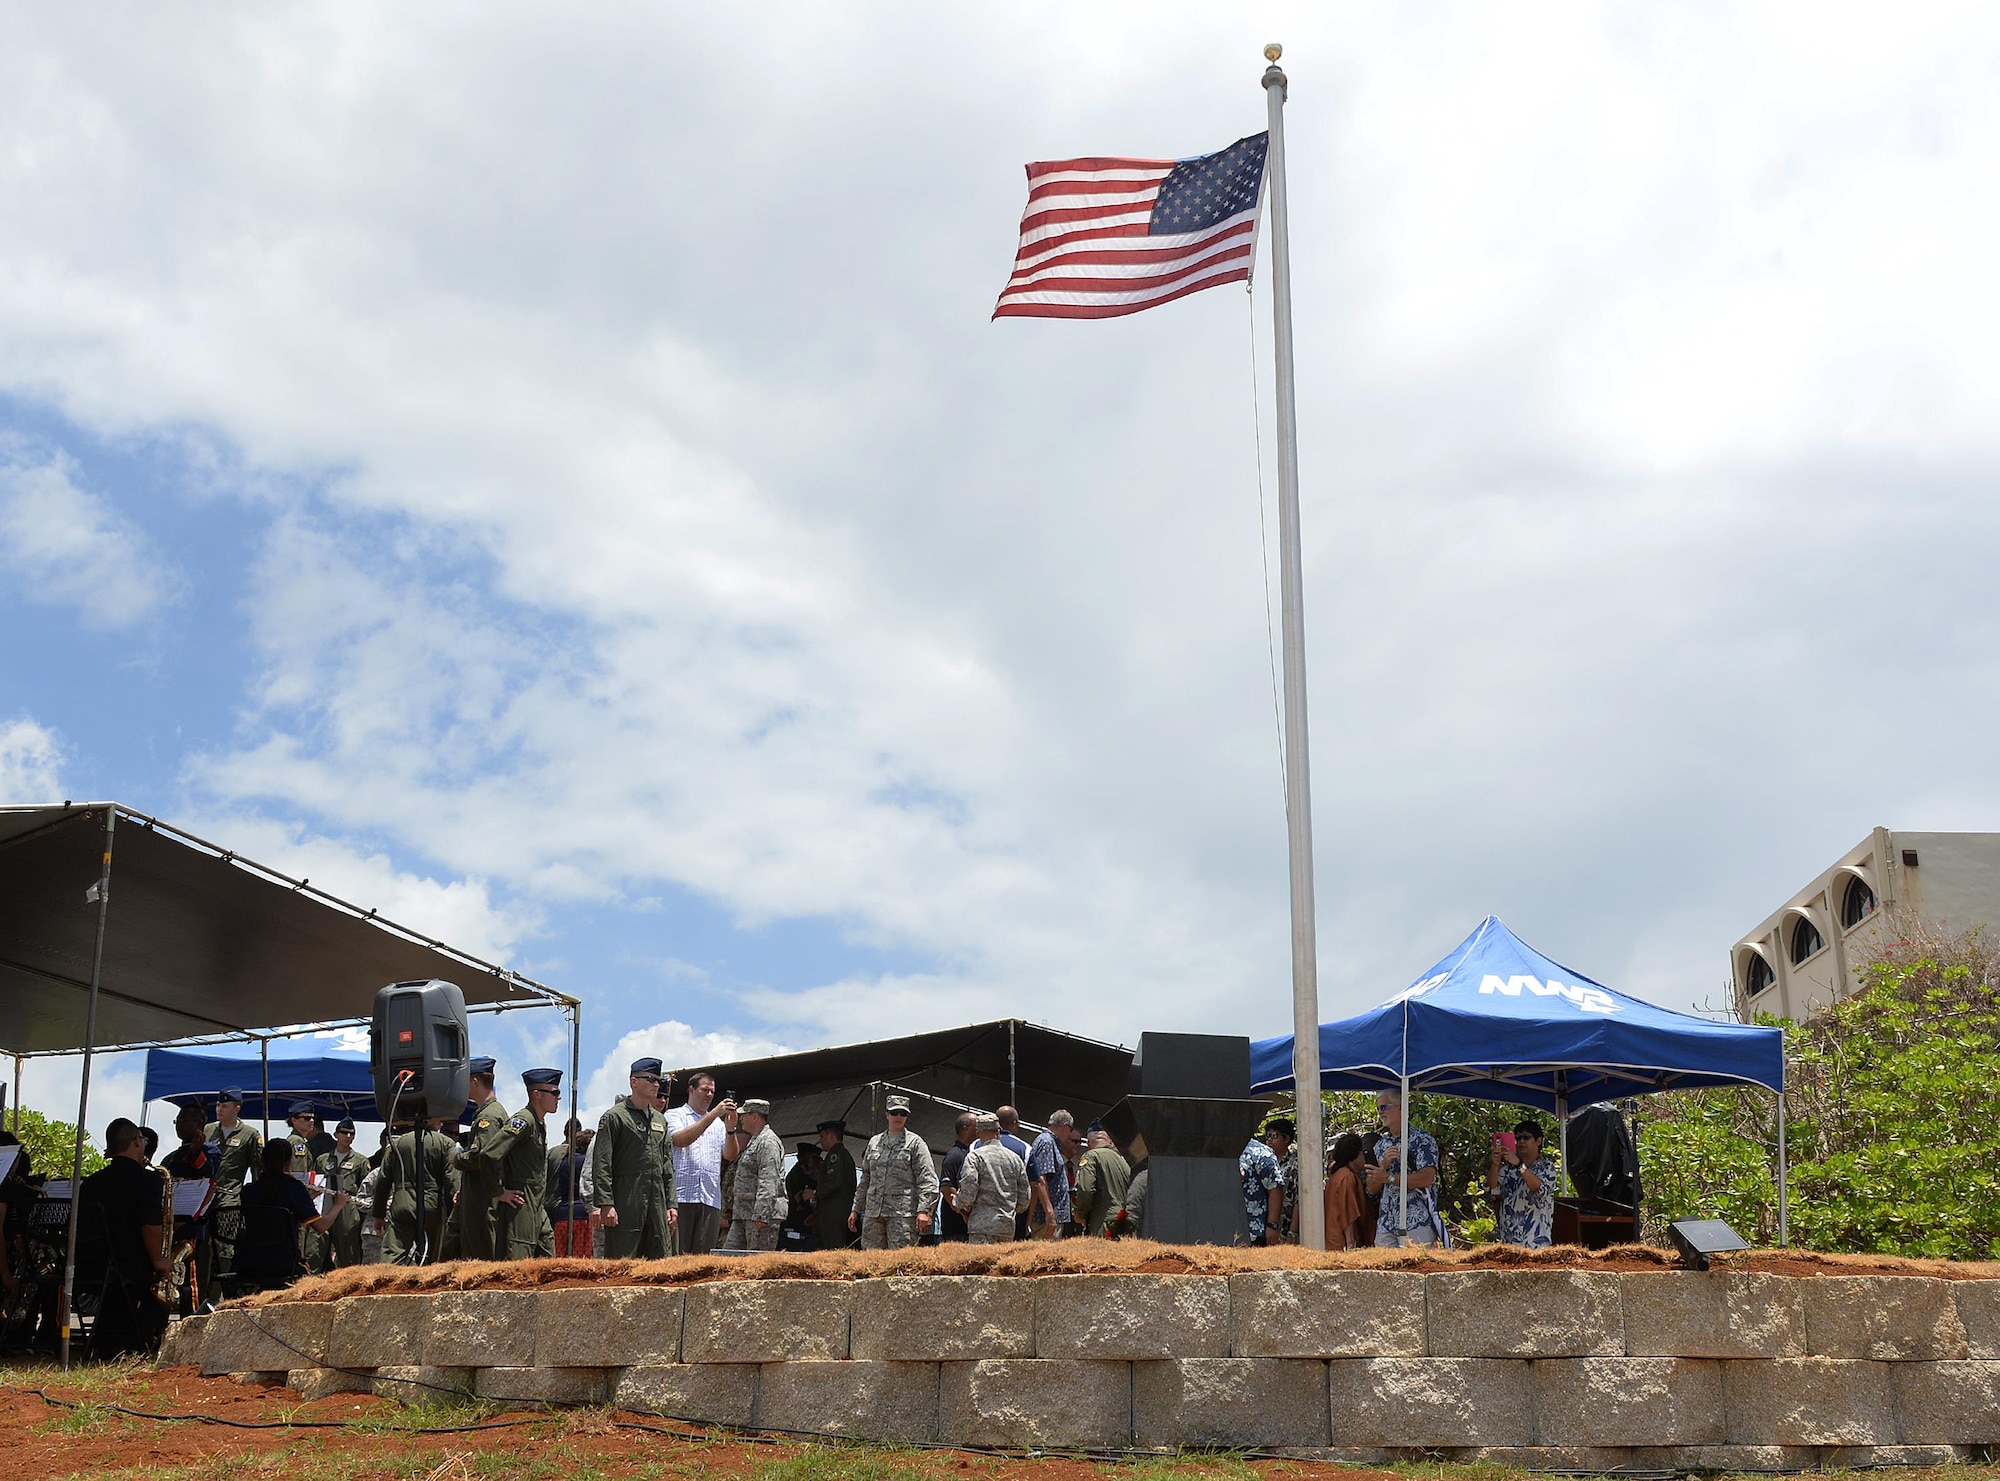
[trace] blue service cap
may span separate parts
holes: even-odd
[[[629,1073],[633,1076],[646,1075],[664,1077],[663,1061],[658,1058],[641,1058],[632,1062]]]
[[[471,1074],[491,1078],[495,1072],[495,1060],[491,1057],[474,1057],[468,1061],[468,1067]]]
[[[351,1117],[343,1117],[337,1124],[335,1130],[341,1132],[354,1133],[357,1125]]]
[[[311,1101],[294,1101],[287,1110],[287,1120],[302,1115],[314,1115],[314,1107]]]
[[[522,1078],[525,1086],[530,1089],[541,1088],[556,1089],[560,1087],[562,1073],[560,1069],[550,1068],[536,1068],[523,1071]]]
[[[225,1087],[218,1092],[217,1099],[218,1103],[229,1102],[241,1105],[243,1101],[243,1095],[241,1089],[236,1087]]]

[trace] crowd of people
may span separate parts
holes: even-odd
[[[1126,1161],[1102,1126],[1058,1109],[1027,1139],[1015,1107],[962,1112],[942,1159],[909,1127],[910,1100],[890,1094],[882,1128],[855,1158],[844,1119],[827,1119],[787,1157],[764,1099],[719,1096],[712,1074],[691,1075],[684,1103],[667,1108],[672,1079],[657,1058],[632,1063],[626,1091],[591,1129],[572,1117],[553,1146],[548,1131],[562,1101],[560,1070],[525,1071],[522,1110],[511,1113],[497,1095],[493,1060],[473,1060],[471,1123],[455,1137],[437,1120],[385,1129],[373,1154],[359,1152],[351,1119],[326,1130],[309,1102],[291,1106],[286,1136],[267,1141],[242,1116],[241,1090],[221,1089],[212,1121],[194,1104],[175,1119],[176,1145],[157,1159],[158,1135],[121,1117],[106,1129],[107,1166],[84,1180],[76,1206],[80,1237],[98,1281],[135,1295],[111,1312],[110,1351],[148,1343],[174,1308],[186,1314],[230,1294],[287,1284],[304,1274],[375,1261],[527,1258],[562,1254],[616,1259],[784,1249],[894,1249],[923,1243],[1146,1236],[1150,1167]],[[1404,1129],[1397,1095],[1378,1097],[1379,1133],[1340,1132],[1328,1148],[1324,1204],[1329,1248],[1447,1242],[1437,1203],[1438,1142],[1422,1129]],[[1539,1125],[1527,1119],[1493,1136],[1487,1183],[1500,1240],[1532,1247],[1551,1243],[1556,1180]],[[1301,1232],[1296,1125],[1282,1115],[1268,1121],[1239,1157],[1247,1235],[1252,1244],[1297,1243]],[[40,1181],[19,1155],[0,1186],[0,1293],[17,1316],[28,1209]],[[188,1183],[201,1192],[176,1210],[173,1188]]]

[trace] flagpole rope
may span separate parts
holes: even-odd
[[[1284,742],[1284,730],[1273,620],[1265,487],[1261,450],[1261,406],[1258,388],[1256,340],[1256,321],[1253,278],[1246,281],[1246,303],[1249,333],[1250,381],[1253,415],[1253,442],[1255,447],[1261,563],[1263,575],[1263,600],[1267,637],[1267,655],[1269,662],[1281,797],[1289,799]]]

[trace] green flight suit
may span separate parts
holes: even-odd
[[[545,1199],[548,1170],[548,1156],[544,1122],[526,1109],[513,1116],[480,1142],[480,1171],[486,1182],[501,1193],[522,1193],[525,1201],[514,1209],[496,1201],[494,1206],[495,1258],[510,1260],[554,1256],[553,1229]]]
[[[315,1168],[328,1188],[349,1194],[349,1202],[344,1205],[325,1236],[333,1268],[342,1268],[363,1263],[362,1225],[362,1208],[358,1198],[361,1185],[371,1170],[368,1159],[356,1149],[342,1155],[338,1150],[322,1154],[316,1161]]]
[[[858,1181],[857,1166],[843,1141],[824,1151],[817,1192],[817,1249],[837,1249],[850,1247],[858,1236],[847,1228]]]
[[[489,1154],[509,1123],[510,1114],[496,1097],[491,1097],[476,1110],[467,1145],[455,1153],[453,1163],[459,1178],[455,1215],[460,1229],[456,1258],[491,1260],[505,1258],[499,1227],[507,1211],[496,1204],[502,1187],[498,1179],[498,1162]]]
[[[217,1217],[227,1210],[240,1210],[245,1182],[259,1169],[263,1140],[257,1129],[240,1120],[226,1132],[219,1122],[209,1122],[204,1131],[204,1141],[218,1148],[220,1155],[215,1190],[208,1218],[211,1235],[208,1245],[213,1274],[233,1273],[235,1246],[234,1237],[223,1238],[222,1229],[235,1226],[240,1214],[232,1213],[226,1218]],[[203,1280],[204,1290],[212,1289],[208,1280]]]
[[[327,1233],[307,1228],[302,1231],[302,1256],[309,1271],[316,1274],[323,1273],[330,1268],[330,1243]],[[310,1148],[309,1139],[294,1131],[286,1137],[293,1147],[292,1173],[307,1174],[315,1170],[315,1157]]]
[[[1101,1236],[1124,1203],[1131,1176],[1129,1165],[1114,1147],[1096,1147],[1086,1152],[1081,1159],[1072,1204],[1073,1216],[1089,1236]]]
[[[415,1132],[406,1132],[394,1140],[380,1170],[374,1196],[373,1215],[389,1220],[382,1247],[383,1261],[396,1264],[415,1247],[418,1229],[416,1186],[418,1149]],[[439,1130],[425,1131],[422,1146],[424,1189],[424,1220],[432,1259],[441,1258],[454,1141]]]
[[[661,1110],[638,1111],[622,1096],[601,1118],[592,1151],[592,1198],[598,1209],[615,1208],[619,1225],[604,1228],[605,1252],[608,1258],[663,1258],[671,1253],[665,1214],[676,1205],[674,1174],[666,1120]]]

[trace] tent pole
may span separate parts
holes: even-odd
[[[1787,1166],[1786,1115],[1785,1096],[1782,1088],[1777,1095],[1778,1234],[1780,1248],[1788,1247]]]
[[[1558,1181],[1559,1189],[1567,1188],[1570,1196],[1574,1196],[1574,1184],[1570,1177],[1568,1155],[1568,1117],[1566,1089],[1557,1091],[1556,1110],[1559,1132],[1559,1155],[1561,1162]]]
[[[1398,1140],[1398,1169],[1400,1212],[1397,1246],[1404,1246],[1409,1243],[1408,1154],[1411,1137],[1409,1120],[1410,1112],[1410,1080],[1404,1075],[1400,1080],[1401,1128]]]
[[[267,1142],[270,1136],[268,1046],[270,1040],[266,1037],[259,1040],[262,1081],[263,1113],[262,1137]]]
[[[1017,1090],[1016,1033],[1016,1021],[1010,1018],[1008,1022],[1009,1044],[1009,1104],[1018,1107]]]
[[[580,1002],[572,1001],[568,1006],[570,1021],[570,1051],[571,1113],[569,1119],[575,1119],[581,1128],[581,1114],[579,1068],[580,1042]],[[565,1219],[573,1215],[578,1196],[577,1185],[579,1169],[577,1164],[575,1139],[569,1136],[565,1126],[565,1165],[568,1170],[567,1204],[565,1210]],[[570,1228],[569,1238],[574,1238],[574,1223]],[[669,1147],[667,1154],[670,1158],[672,1153]]]
[[[109,886],[112,865],[116,807],[106,806],[100,877],[93,892],[98,911],[88,1003],[72,1173],[64,1277],[59,1313],[60,1325],[61,1364],[64,1371],[69,1370],[76,1256],[86,1119],[105,937],[108,920]]]
[[[14,1057],[13,1108],[13,1130],[18,1136],[21,1126],[21,1093],[23,1058],[18,1052]]]

